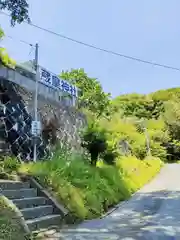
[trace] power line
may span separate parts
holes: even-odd
[[[168,69],[179,71],[180,71],[180,68],[175,67],[158,63],[145,60],[131,56],[122,54],[114,51],[102,48],[99,47],[92,44],[89,44],[82,41],[78,40],[75,39],[64,35],[53,31],[37,25],[32,23],[25,22],[25,23],[34,27],[41,30],[54,35],[65,39],[71,41],[85,46],[93,49],[107,53],[113,55],[125,58],[131,60],[147,64],[155,66],[162,67]],[[10,15],[1,11],[0,12],[0,13],[6,16],[11,17]]]
[[[15,38],[9,35],[5,35],[5,37],[7,37],[13,40],[15,40],[24,44],[28,45],[30,48],[28,56],[29,57],[32,53],[35,48],[36,47],[32,44],[23,40]]]
[[[31,46],[28,56],[30,56],[32,53],[34,49],[34,46]]]
[[[7,37],[13,40],[15,40],[30,46],[31,47],[35,47],[33,44],[23,40],[15,38],[9,35],[5,35],[5,37]],[[7,14],[6,14],[1,11],[0,12],[1,13],[7,16],[11,16]],[[2,41],[4,37],[4,35],[2,39],[0,39]],[[1,25],[0,27],[1,29]]]
[[[13,40],[15,40],[24,44],[28,45],[30,48],[28,56],[29,57],[32,53],[35,48],[36,47],[32,44],[23,40],[15,38],[9,35],[5,35],[5,37],[7,37]],[[3,41],[3,40],[4,39],[0,40]]]
[[[34,45],[30,43],[20,39],[17,39],[9,35],[5,35],[5,37],[7,37],[13,40],[15,40],[25,44],[31,47],[34,47]]]

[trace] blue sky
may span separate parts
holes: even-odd
[[[75,0],[55,0],[51,1],[39,0],[30,0],[30,16],[33,23],[76,39],[108,49],[128,55],[177,67],[180,67],[180,0],[153,0],[149,1],[139,0],[110,0]],[[88,75],[94,77],[98,78],[106,92],[110,92],[114,96],[124,93],[136,92],[141,93],[146,93],[163,88],[180,86],[180,72],[147,65],[111,55],[91,49],[81,45],[76,44],[41,31],[25,24],[18,25],[11,29],[8,17],[1,15],[0,14],[0,23],[6,34],[11,36],[17,39],[21,39],[33,43],[39,42],[40,48],[40,53],[39,60],[40,64],[53,72],[58,74],[63,70],[74,68],[84,68]],[[26,61],[33,58],[33,53],[30,53],[30,47],[17,41],[6,38],[2,43],[8,50],[10,55],[18,61]]]

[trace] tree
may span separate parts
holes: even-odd
[[[15,61],[14,60],[10,58],[5,48],[0,47],[0,65],[2,65],[12,68],[14,68],[15,64]],[[5,35],[3,30],[0,28],[0,40],[3,39],[4,35]]]
[[[115,163],[115,160],[118,155],[118,153],[116,150],[116,148],[114,148],[108,145],[108,138],[107,140],[108,134],[108,130],[104,128],[99,124],[101,122],[95,121],[89,121],[87,126],[82,133],[81,138],[82,136],[82,141],[81,145],[89,152],[91,159],[90,163],[95,167],[98,160],[99,159],[103,160],[105,163],[111,165]]]
[[[152,99],[151,96],[146,95],[134,94],[126,94],[128,95],[123,95],[113,99],[113,106],[117,108],[119,108],[118,107],[122,109],[124,113],[124,116],[135,116],[139,118],[145,118],[149,119],[153,118],[157,119],[164,110],[162,101],[158,99]]]
[[[169,101],[165,104],[165,108],[164,119],[170,133],[170,135],[172,138],[172,139],[180,141],[180,104],[178,99],[175,101]]]
[[[3,10],[8,10],[10,12],[11,18],[11,25],[13,26],[17,23],[23,23],[21,22],[26,21],[30,22],[30,20],[28,12],[29,5],[26,0],[1,0],[0,3],[0,9]]]
[[[78,106],[81,108],[85,107],[84,108],[89,110],[94,113],[98,117],[102,116],[103,114],[108,116],[109,112],[110,100],[110,94],[106,94],[103,90],[101,85],[97,79],[88,77],[86,73],[85,73],[83,69],[73,69],[70,71],[63,71],[60,76],[62,79],[66,80],[80,89],[78,100]]]

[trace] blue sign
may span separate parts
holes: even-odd
[[[44,68],[40,68],[40,81],[46,85],[60,90],[68,93],[73,96],[77,97],[78,93],[77,88],[73,85],[72,85],[66,81],[61,79],[56,75],[53,74],[49,72],[45,69]]]

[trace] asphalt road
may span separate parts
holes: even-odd
[[[48,239],[85,240],[118,240],[116,239],[128,240],[180,240],[180,164],[167,164],[162,169],[158,176],[140,190],[127,202],[120,204],[117,208],[102,219],[89,221],[81,224],[72,229],[65,230],[48,237]]]

